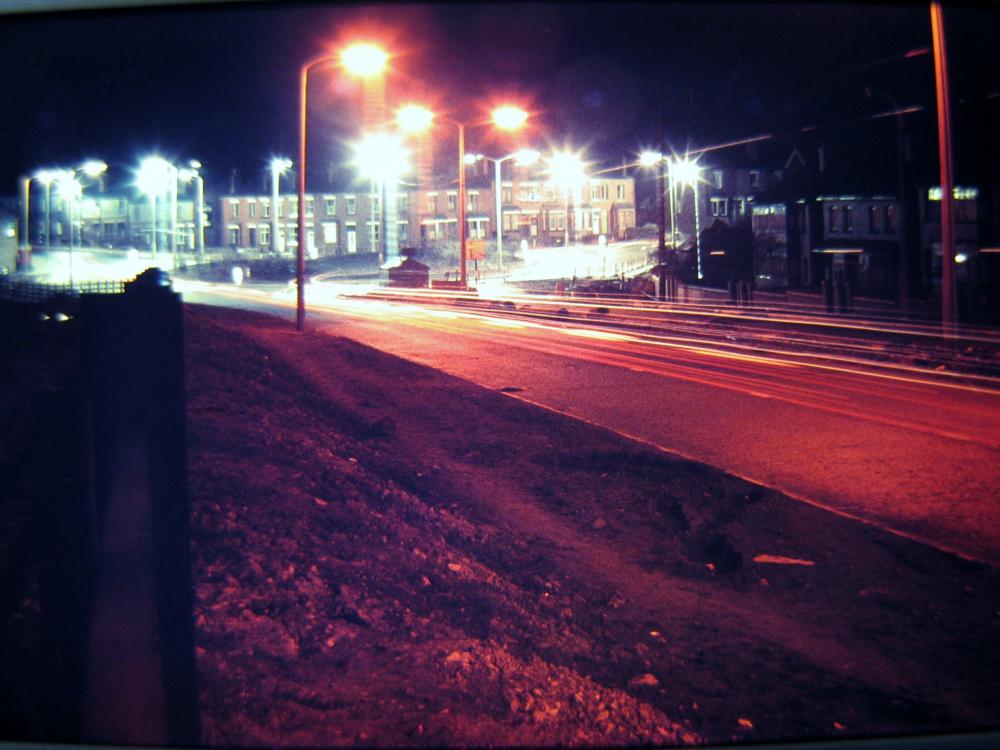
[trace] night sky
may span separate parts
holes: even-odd
[[[0,122],[0,193],[14,194],[17,175],[45,166],[71,165],[90,157],[104,158],[122,180],[139,157],[155,150],[174,160],[199,158],[209,183],[221,188],[236,168],[245,187],[254,188],[271,155],[296,156],[297,72],[301,63],[360,35],[381,40],[394,54],[387,85],[389,105],[417,98],[458,119],[475,120],[492,101],[513,97],[533,112],[533,129],[524,136],[536,146],[586,147],[590,159],[612,165],[655,143],[660,127],[668,144],[677,149],[835,120],[856,106],[861,84],[870,79],[904,104],[918,100],[934,105],[933,69],[930,55],[903,58],[906,52],[932,45],[927,4],[712,4],[650,3],[603,5],[551,4],[353,5],[236,3],[212,6],[41,13],[0,17],[0,87],[6,115]],[[995,40],[1000,14],[991,6],[975,5],[945,10],[955,97],[981,97],[1000,90],[1000,57]],[[356,129],[360,86],[333,72],[316,74],[311,87],[310,147],[314,155],[332,154]],[[499,150],[513,145],[487,142],[483,131],[469,131],[469,147]],[[442,130],[439,136],[453,142],[453,131]]]

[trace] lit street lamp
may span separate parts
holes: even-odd
[[[306,155],[308,75],[313,68],[326,64],[338,62],[347,70],[356,72],[362,75],[372,75],[386,65],[388,55],[373,45],[351,45],[343,50],[340,55],[329,53],[312,59],[301,65],[299,72],[299,173],[297,203],[298,207],[298,239],[296,253],[296,280],[297,290],[296,313],[296,329],[300,332],[304,330],[305,310],[304,288],[306,228],[305,224],[306,202],[305,197],[307,162]]]
[[[700,214],[698,185],[700,181],[700,169],[696,161],[685,159],[674,159],[670,166],[671,176],[671,182],[674,183],[674,175],[676,171],[676,179],[683,184],[688,184],[692,186],[694,193],[695,238],[696,250],[696,262],[697,278],[700,280],[704,278],[702,263],[702,258],[700,238]]]
[[[515,153],[499,158],[477,155],[477,157],[495,163],[495,214],[498,260],[499,270],[503,271],[502,234],[502,187],[501,166],[503,162],[513,159],[518,166],[528,166],[538,161],[540,152],[529,149],[522,149]]]
[[[292,167],[292,161],[286,158],[276,157],[270,162],[271,178],[271,239],[270,244],[272,252],[279,253],[284,249],[279,241],[278,209],[280,198],[280,176]]]
[[[570,239],[570,215],[573,190],[581,187],[587,178],[585,173],[583,161],[575,154],[567,152],[557,152],[548,157],[549,173],[552,182],[562,187],[565,200],[565,208],[564,247],[568,247]]]
[[[466,197],[466,175],[465,128],[491,124],[503,130],[515,130],[523,126],[528,117],[528,113],[517,107],[510,105],[502,105],[492,112],[490,119],[464,123],[444,117],[439,118],[458,128],[458,160],[459,180],[458,211],[458,227],[460,251],[460,284],[463,289],[468,285],[467,274]],[[400,111],[397,121],[404,129],[412,131],[430,127],[436,115],[425,108],[415,105],[409,105]]]
[[[173,183],[173,192],[176,193],[176,168],[160,156],[152,156],[144,159],[140,164],[136,179],[136,185],[141,192],[149,197],[151,209],[151,248],[153,256],[157,254],[158,248],[157,233],[158,235],[157,198],[165,192],[168,196],[171,191],[171,183]],[[170,233],[172,237],[175,230],[176,216],[175,211],[171,221]]]
[[[355,146],[356,158],[355,162],[362,174],[382,186],[380,193],[384,195],[383,206],[383,214],[388,216],[388,203],[395,203],[399,178],[409,170],[408,160],[409,155],[399,137],[386,133],[375,133],[365,137],[360,143]],[[389,261],[390,250],[396,250],[396,243],[392,244],[388,242],[389,233],[387,229],[383,233],[385,252],[381,261]]]
[[[177,180],[185,183],[193,181],[195,185],[194,218],[195,248],[196,253],[203,254],[204,250],[204,186],[203,179],[198,171],[202,165],[198,160],[191,160],[188,167],[177,171]]]

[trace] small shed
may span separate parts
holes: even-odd
[[[425,288],[429,287],[430,271],[428,266],[410,257],[406,257],[395,263],[382,265],[382,269],[388,272],[388,287]]]

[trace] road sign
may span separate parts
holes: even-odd
[[[485,259],[486,255],[486,240],[476,239],[478,240],[467,240],[466,246],[467,248],[467,258],[471,260],[476,260]]]

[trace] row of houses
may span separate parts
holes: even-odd
[[[308,193],[305,199],[306,248],[311,257],[378,252],[393,254],[399,246],[430,248],[445,247],[458,240],[458,186],[446,184],[432,188],[403,187],[393,194],[361,184],[355,190]],[[501,181],[500,216],[504,244],[536,246],[560,245],[567,241],[593,242],[603,235],[608,241],[629,237],[636,228],[635,186],[632,176],[594,177],[569,192],[550,182],[543,172],[511,167]],[[152,202],[149,198],[87,193],[70,206],[57,195],[50,196],[48,209],[42,201],[34,200],[29,224],[32,243],[70,244],[70,214],[74,242],[86,245],[192,251],[198,247],[194,200],[182,194],[176,202],[176,215],[166,201]],[[298,205],[297,194],[234,193],[206,198],[203,246],[270,253],[289,252],[298,246]],[[496,184],[483,173],[473,174],[467,180],[465,216],[468,239],[495,240],[497,227]]]

